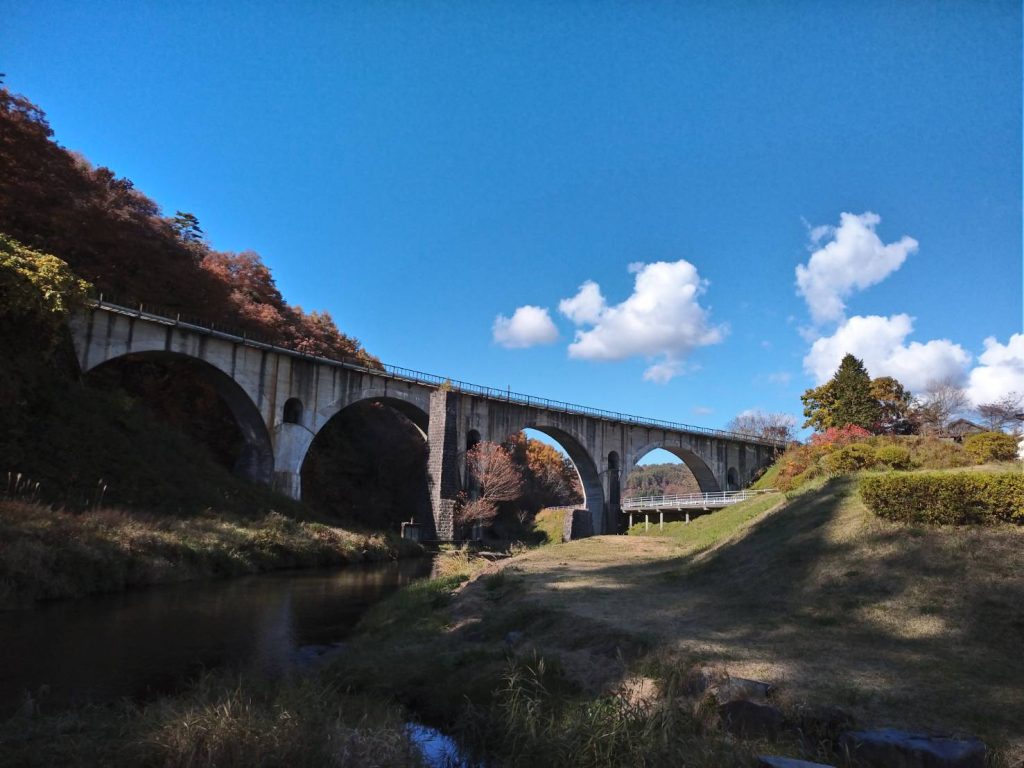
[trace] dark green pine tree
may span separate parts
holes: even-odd
[[[873,429],[882,418],[880,403],[872,394],[871,379],[862,361],[851,354],[846,354],[829,384],[834,396],[834,409],[832,423],[838,426],[852,424],[868,429]]]

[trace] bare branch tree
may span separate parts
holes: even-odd
[[[499,503],[518,499],[523,489],[523,478],[510,453],[504,447],[487,441],[476,444],[467,454],[467,468],[473,482],[479,489],[478,497],[460,504],[456,512],[456,522],[463,525],[473,523],[489,523],[497,514]]]
[[[765,438],[789,442],[794,439],[794,431],[797,419],[790,414],[782,413],[765,412],[755,409],[742,412],[735,417],[727,424],[726,429],[730,431]]]
[[[1021,411],[1024,398],[1021,393],[1011,392],[989,403],[981,404],[976,408],[981,419],[991,431],[1003,431],[1007,425],[1019,426],[1018,415]]]
[[[939,433],[944,432],[950,421],[967,410],[969,401],[964,389],[953,379],[946,378],[929,382],[922,391],[915,405],[913,415],[920,424],[922,433]]]

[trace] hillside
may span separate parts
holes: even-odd
[[[489,676],[509,675],[498,651],[513,629],[521,639],[520,662],[536,672],[539,657],[545,660],[544,694],[532,695],[529,669],[522,667],[521,691],[508,693],[531,701],[540,723],[560,712],[559,733],[512,740],[519,754],[555,754],[559,748],[580,749],[590,721],[612,704],[597,695],[646,679],[650,696],[679,694],[683,671],[696,663],[724,667],[731,674],[777,684],[776,702],[792,718],[803,712],[841,712],[867,727],[888,725],[979,736],[996,749],[995,766],[1024,757],[1018,692],[1024,687],[1024,665],[1019,656],[1024,603],[1024,530],[1014,526],[935,528],[890,524],[871,515],[860,501],[856,476],[816,482],[788,500],[777,493],[683,524],[669,526],[663,536],[599,537],[529,551],[456,593],[451,607],[439,610],[433,630],[374,629],[371,644],[354,657],[344,679],[415,702],[440,721],[459,717],[460,695],[469,695],[478,707]],[[749,765],[748,746],[724,746],[681,720],[675,749],[689,749],[696,765]],[[632,719],[638,716],[625,692],[619,716],[627,720],[624,749],[649,749],[649,764],[659,764],[659,751],[670,747]],[[458,659],[473,657],[478,674],[460,682],[460,689],[432,695],[430,675],[410,673],[422,665],[421,653],[441,672],[464,665]],[[776,744],[784,753],[832,762],[837,756],[795,743]],[[381,667],[383,657],[399,665],[383,679],[371,683],[365,674]],[[498,717],[488,738],[511,738]],[[578,722],[566,713],[579,705]]]
[[[696,480],[684,463],[664,463],[637,466],[629,475],[626,487],[623,491],[623,497],[674,495],[680,495],[701,492]]]
[[[0,86],[0,232],[33,249],[57,256],[69,264],[74,273],[114,300],[151,305],[262,338],[270,342],[325,356],[353,356],[373,365],[378,363],[356,341],[340,332],[327,312],[308,312],[287,303],[275,284],[269,268],[255,252],[232,253],[213,250],[206,242],[197,218],[191,214],[163,215],[158,204],[112,170],[93,166],[85,157],[58,144],[42,110],[27,99]]]

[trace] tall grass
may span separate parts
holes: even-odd
[[[397,707],[346,694],[322,679],[309,678],[275,683],[226,675],[206,675],[188,692],[146,704],[125,703],[103,707],[86,707],[49,716],[24,713],[0,725],[0,764],[15,766],[159,766],[163,768],[253,768],[276,766],[299,768],[326,766],[422,766],[421,756],[405,730],[403,714]]]
[[[739,744],[715,729],[690,700],[678,699],[671,691],[663,692],[651,681],[648,689],[625,686],[592,698],[568,694],[558,666],[539,656],[509,659],[502,683],[489,708],[469,708],[459,733],[466,746],[483,756],[496,757],[499,764],[541,766],[578,766],[585,768],[616,766],[750,766],[756,744]]]

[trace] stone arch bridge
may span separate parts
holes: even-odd
[[[180,320],[100,301],[73,316],[69,324],[82,373],[115,359],[193,359],[233,413],[246,442],[236,472],[297,499],[301,497],[301,469],[314,436],[339,412],[357,403],[376,402],[395,408],[415,424],[429,443],[428,464],[432,516],[422,520],[440,540],[453,538],[453,508],[457,494],[466,486],[465,451],[478,440],[500,442],[523,429],[532,428],[550,436],[564,448],[577,468],[585,494],[585,512],[574,526],[576,535],[617,532],[619,525],[619,492],[638,460],[653,449],[664,448],[684,461],[704,493],[748,486],[756,470],[770,462],[779,444],[750,436],[608,412],[467,384],[400,368],[371,369],[357,363],[317,358]]]

